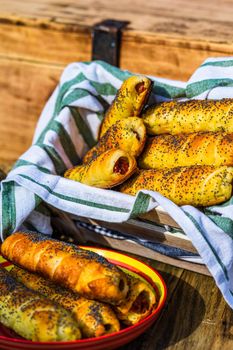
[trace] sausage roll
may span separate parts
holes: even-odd
[[[191,100],[183,102],[174,101],[164,102],[158,105],[149,107],[142,116],[148,133],[151,135],[155,135],[167,133],[175,135],[175,134],[186,133],[201,132],[210,131],[214,132],[223,131],[231,133],[233,132],[233,99],[224,99],[220,100]]]
[[[117,149],[111,149],[101,154],[96,158],[87,164],[82,165],[69,169],[65,172],[64,177],[88,185],[101,188],[110,188],[115,186],[121,183],[131,176],[136,170],[137,164],[135,158],[131,156],[123,150]]]
[[[217,132],[218,133],[208,132],[205,133],[197,133],[173,135],[163,134],[165,135],[159,135],[149,139],[138,161],[139,167],[145,169],[154,169],[171,168],[179,166],[206,165],[222,166],[221,165],[233,166],[233,133]]]
[[[143,122],[141,118],[135,117],[127,118],[118,121],[108,129],[106,133],[102,136],[96,146],[95,146],[87,152],[83,159],[83,163],[87,163],[94,159],[99,155],[109,149],[120,149],[126,152],[132,156],[137,157],[142,151],[145,144],[146,138],[146,129]]]
[[[83,338],[96,337],[116,332],[120,330],[120,324],[113,311],[109,305],[96,301],[87,299],[59,286],[48,280],[36,274],[29,272],[18,267],[14,266],[10,273],[18,280],[24,284],[25,286],[46,296],[63,307],[71,312],[76,320],[81,331]]]
[[[125,273],[114,265],[110,263],[104,258],[93,252],[79,248],[75,245],[59,241],[38,233],[32,232],[16,232],[8,237],[3,243],[1,247],[2,255],[13,263],[30,271],[38,273],[67,288],[88,298],[111,303],[112,304],[118,304],[124,300],[128,291],[128,283]]]
[[[125,183],[121,185],[121,192],[128,194],[135,195],[141,189],[156,191],[160,193],[178,205],[209,206],[218,204],[228,200],[231,196],[232,191],[233,167],[222,166],[218,168],[211,166],[194,166],[190,167],[178,167],[170,169],[154,170],[141,170],[134,176]]]
[[[129,117],[138,117],[147,100],[152,88],[152,82],[149,78],[142,76],[131,76],[130,78],[126,79],[123,83],[116,96],[112,104],[107,111],[101,126],[100,130],[99,137],[102,137],[109,128],[111,126],[117,122],[115,121]]]
[[[118,317],[125,325],[133,325],[148,316],[153,310],[156,305],[157,299],[156,301],[156,296],[154,292],[147,283],[131,275],[128,275],[130,289],[129,290],[126,301],[119,305],[114,308]]]
[[[27,288],[22,284],[16,281],[4,268],[0,268],[0,322],[7,327],[12,329],[21,336],[29,340],[36,341],[67,341],[80,339],[81,334],[77,323],[69,312],[55,303],[41,295]]]

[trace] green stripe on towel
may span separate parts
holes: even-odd
[[[111,84],[109,83],[99,83],[94,81],[90,81],[91,85],[95,88],[96,92],[100,95],[107,96],[111,95],[112,96],[116,95],[118,90]]]
[[[140,214],[142,214],[146,212],[148,208],[150,200],[150,196],[141,192],[140,192],[137,197],[131,212],[130,216],[131,218],[136,217]]]
[[[86,78],[82,72],[81,72],[74,78],[62,84],[59,90],[58,96],[56,100],[53,116],[54,117],[58,114],[61,109],[61,106],[63,98],[67,91],[74,85],[80,83],[85,80],[86,80]]]
[[[97,141],[94,138],[88,126],[83,119],[80,114],[77,107],[69,107],[77,128],[82,136],[86,144],[91,148],[95,145]]]
[[[47,153],[53,164],[56,172],[56,174],[63,174],[67,168],[64,162],[56,150],[51,146],[46,145],[42,144],[36,144],[40,147]]]
[[[2,190],[2,226],[3,230],[2,235],[3,233],[3,238],[5,238],[15,230],[16,222],[16,212],[15,191],[15,186],[16,186],[13,181],[9,181],[11,182],[5,182]]]
[[[201,65],[201,67],[210,66],[228,67],[232,67],[233,65],[233,60],[228,60],[224,61],[210,61],[205,63]]]
[[[67,201],[72,202],[83,205],[111,211],[127,213],[129,212],[129,209],[121,208],[114,206],[106,205],[99,203],[89,201],[64,195],[56,192],[52,190],[49,186],[37,182],[29,176],[21,174],[20,176],[32,182],[45,189],[54,196],[56,196],[56,197]]]
[[[52,124],[51,125],[50,130],[52,130],[56,132],[59,136],[59,139],[66,154],[70,161],[73,165],[77,164],[80,162],[80,158],[77,153],[74,145],[72,140],[70,136],[64,127],[61,123],[55,120],[54,120]]]
[[[14,169],[19,167],[22,166],[34,166],[41,171],[45,173],[50,173],[52,172],[48,169],[44,167],[38,165],[29,161],[23,159],[19,159],[14,165]]]
[[[64,98],[61,103],[60,110],[66,106],[68,106],[72,104],[76,101],[82,98],[86,97],[90,95],[90,92],[86,90],[80,88],[76,88],[73,90],[68,94]]]
[[[215,249],[211,244],[205,235],[202,233],[202,229],[198,223],[193,217],[192,215],[186,212],[185,213],[195,226],[199,232],[200,234],[206,242],[211,250],[224,274],[225,277],[228,282],[229,280],[229,278],[227,270],[225,266],[220,259]]]
[[[186,90],[187,97],[190,98],[197,96],[204,92],[208,90],[210,90],[216,87],[233,86],[233,79],[230,79],[226,78],[224,79],[208,79],[192,83],[188,84]]]
[[[109,73],[113,75],[113,77],[114,77],[122,81],[123,81],[133,75],[133,74],[127,71],[123,71],[102,61],[96,61],[94,62],[103,68]],[[102,74],[103,76],[103,73]]]
[[[221,215],[215,215],[207,214],[210,219],[219,227],[227,234],[233,239],[233,222],[230,218],[219,216]]]
[[[153,89],[153,93],[160,96],[170,98],[176,98],[185,97],[186,95],[185,89],[183,88],[173,86],[163,83],[159,82],[155,80],[154,83]]]

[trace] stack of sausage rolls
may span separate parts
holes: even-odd
[[[115,99],[104,117],[100,130],[98,143],[83,157],[83,164],[72,169],[67,170],[64,176],[69,179],[75,180],[89,185],[104,188],[111,188],[121,184],[117,189],[126,194],[134,195],[142,189],[157,191],[178,205],[208,206],[219,204],[228,200],[232,193],[233,167],[233,99],[213,100],[192,100],[183,102],[171,101],[153,105],[143,110],[152,88],[152,83],[148,78],[140,76],[132,76],[123,83]]]
[[[35,341],[67,341],[100,336],[109,334],[119,331],[122,327],[132,325],[149,315],[157,304],[157,297],[151,286],[142,280],[127,274],[101,256],[88,250],[81,249],[74,245],[49,238],[38,233],[28,232],[17,232],[6,238],[1,247],[1,252],[4,257],[14,264],[13,268],[8,272],[5,268],[0,268],[0,322],[13,330],[24,338]]]

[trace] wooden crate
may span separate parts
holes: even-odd
[[[38,117],[45,102],[55,87],[63,68],[69,63],[75,61],[86,61],[91,59],[91,31],[94,24],[109,18],[130,22],[123,32],[120,57],[120,67],[124,69],[171,79],[187,80],[193,72],[207,57],[216,56],[225,56],[233,54],[232,24],[232,4],[226,0],[221,0],[221,11],[218,0],[194,1],[172,0],[158,0],[150,2],[144,2],[133,0],[106,1],[82,0],[77,1],[65,0],[13,0],[0,2],[0,98],[1,102],[0,117],[0,160],[13,161],[29,147]]]
[[[134,0],[111,2],[104,0],[97,1],[91,0],[81,0],[77,2],[69,0],[23,0],[1,1],[0,8],[0,95],[1,102],[0,117],[0,163],[8,163],[14,161],[30,146],[36,123],[44,104],[57,84],[60,75],[65,66],[72,61],[86,61],[91,59],[92,35],[92,28],[96,23],[109,18],[129,22],[128,26],[123,30],[120,55],[120,67],[135,72],[173,79],[187,80],[196,68],[208,57],[233,55],[233,43],[231,27],[231,3],[226,0],[221,1],[221,12],[218,0],[204,1],[198,0],[189,2],[181,0],[159,0],[152,2],[144,3]],[[168,233],[162,234],[151,223],[137,223],[126,223],[128,231],[130,224],[132,229],[140,234],[145,232],[152,237],[169,245],[187,247],[191,251],[196,251],[187,238],[175,236]],[[176,223],[161,209],[148,214],[146,220],[166,224],[176,227]],[[148,255],[153,253],[144,250],[142,254]],[[128,249],[134,250],[135,246]],[[116,225],[110,225],[116,229]]]
[[[162,244],[165,246],[180,248],[189,252],[198,253],[186,235],[181,233],[171,233],[163,229],[162,226],[158,226],[158,224],[172,223],[171,217],[160,207],[148,214],[153,217],[153,222],[147,222],[143,220],[135,219],[131,219],[124,223],[112,223],[85,218],[73,215],[69,215],[54,208],[50,208],[54,214],[52,221],[53,226],[57,232],[58,236],[70,240],[83,244],[96,244],[135,254],[163,262],[192,271],[207,275],[211,275],[205,265],[166,256],[144,246],[131,240],[119,240],[119,239],[101,235],[83,227],[77,226],[74,221],[77,220],[120,232],[132,235],[135,237],[147,239],[149,241]],[[161,222],[161,217],[165,220]],[[180,228],[179,227],[176,223],[176,228]],[[159,223],[157,217],[160,217]]]

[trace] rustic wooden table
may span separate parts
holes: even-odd
[[[213,278],[178,268],[151,260],[142,259],[159,271],[167,284],[168,294],[167,302],[158,319],[150,329],[134,341],[127,345],[120,348],[119,350],[159,350],[163,349],[176,350],[233,350],[233,312],[223,299],[220,292],[216,286]]]
[[[5,162],[13,161],[29,147],[37,120],[43,105],[54,88],[65,65],[73,61],[91,60],[91,29],[94,24],[104,19],[111,18],[131,22],[123,33],[120,60],[121,68],[141,73],[182,80],[187,80],[192,73],[207,57],[233,55],[232,26],[232,0],[197,0],[193,1],[183,0],[160,0],[145,2],[135,0],[119,1],[95,0],[23,0],[0,1],[0,94],[1,100],[0,121],[0,158]],[[148,262],[160,271],[167,284],[168,294],[167,304],[156,323],[145,333],[133,342],[125,346],[119,350],[186,349],[204,350],[233,349],[233,313],[223,299],[212,278],[154,261]]]

